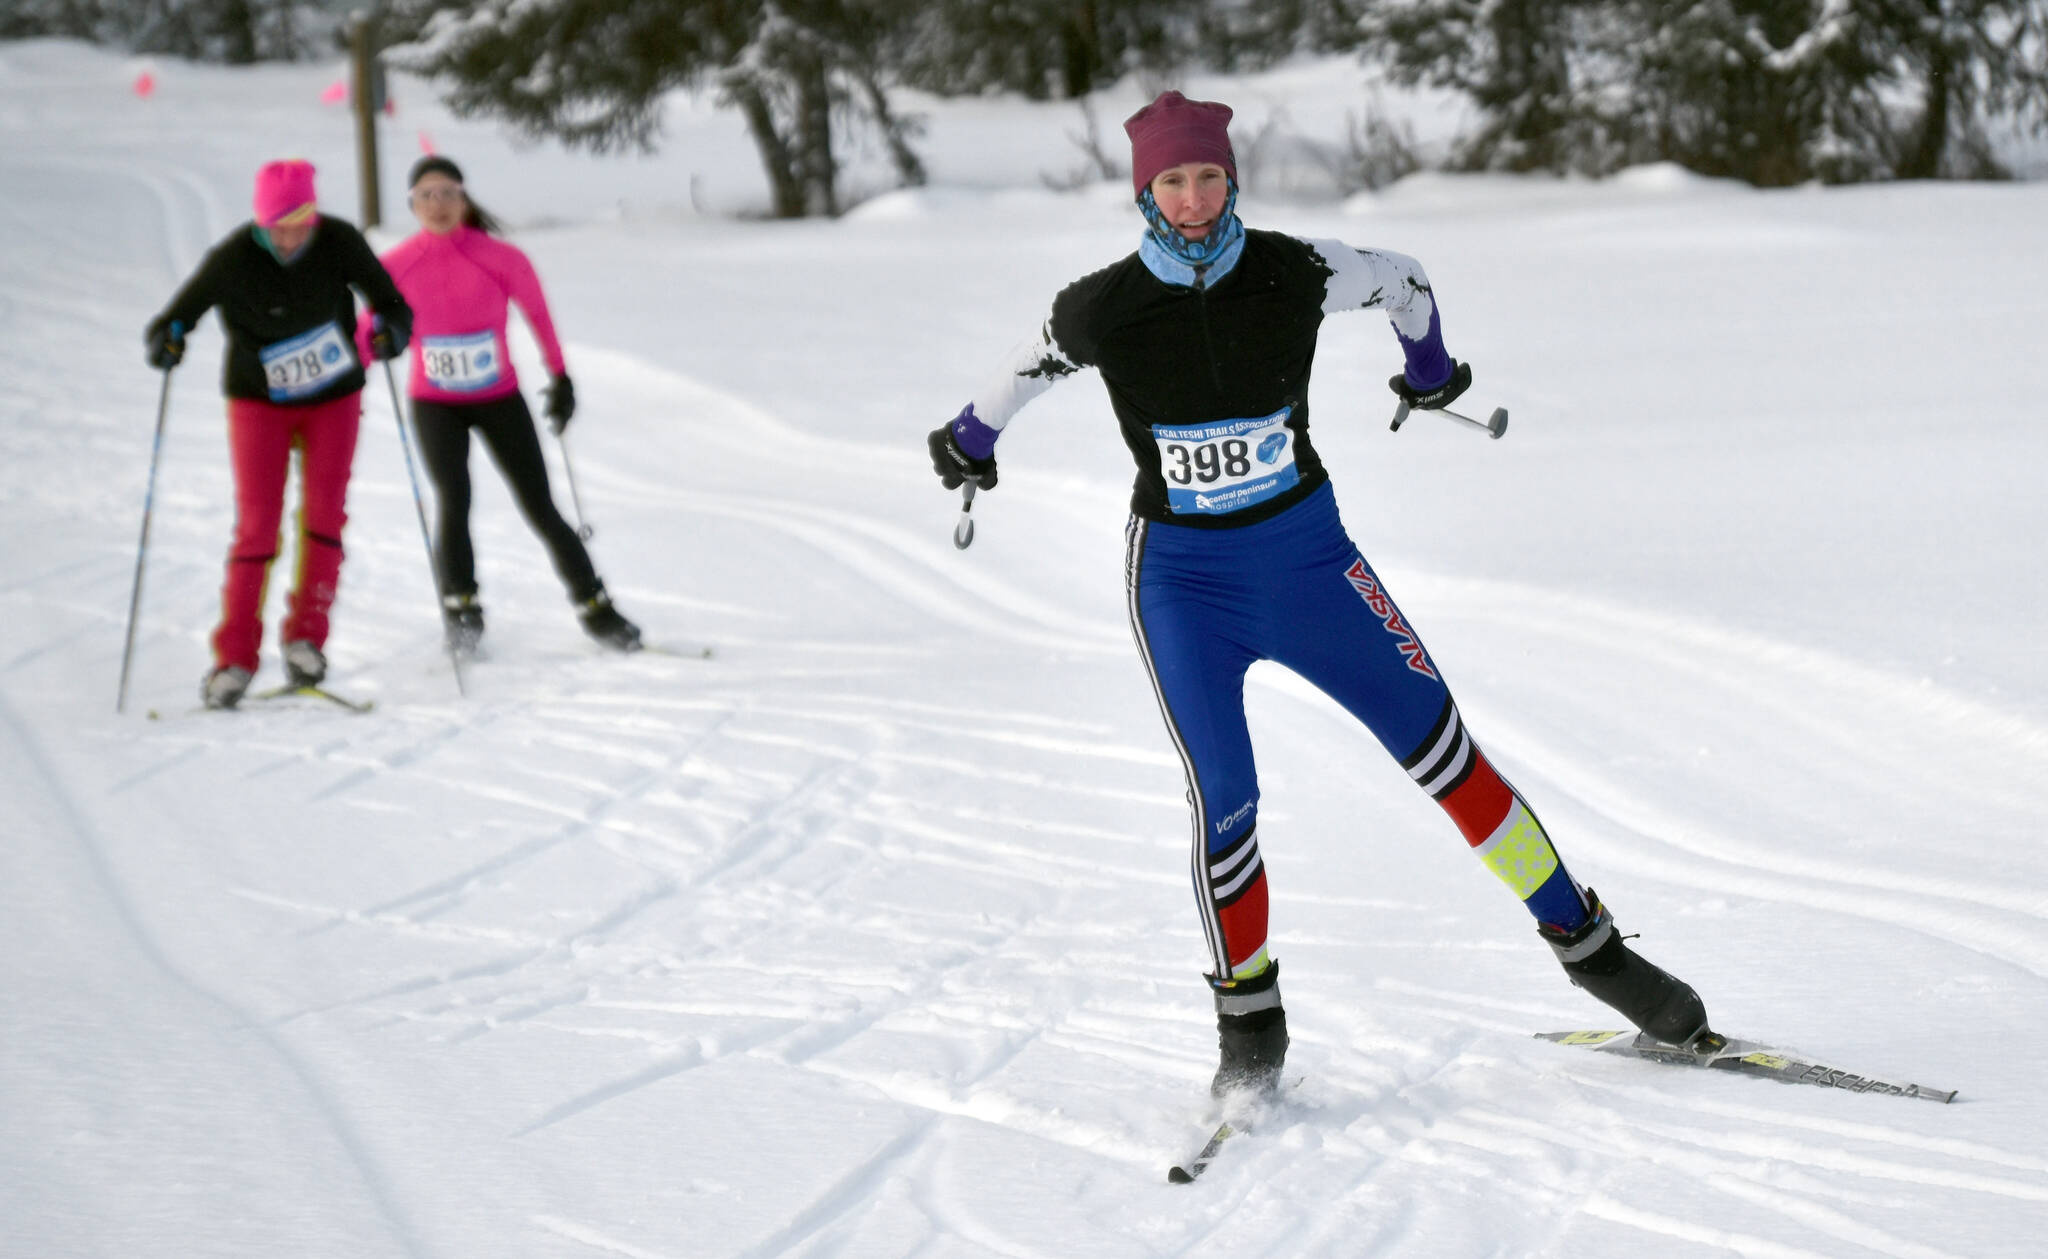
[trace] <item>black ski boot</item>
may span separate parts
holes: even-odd
[[[1676,1046],[1687,1046],[1708,1030],[1705,1007],[1693,988],[1635,953],[1614,927],[1612,916],[1590,887],[1586,893],[1591,905],[1587,921],[1574,931],[1562,932],[1548,924],[1538,924],[1539,935],[1550,945],[1572,982],[1621,1014],[1654,1040]]]
[[[283,652],[283,659],[288,681],[293,687],[317,687],[324,679],[327,669],[327,662],[320,648],[308,640],[295,640],[285,644]]]
[[[450,652],[465,657],[477,655],[485,626],[483,612],[475,591],[446,594],[442,599],[446,645]]]
[[[586,633],[604,645],[622,652],[632,652],[642,649],[640,629],[618,612],[601,584],[593,596],[577,603],[578,616]]]
[[[1268,1096],[1277,1090],[1289,1040],[1278,984],[1277,961],[1256,976],[1225,985],[1208,976],[1215,1000],[1219,1035],[1220,1063],[1210,1090],[1215,1097],[1242,1090]]]

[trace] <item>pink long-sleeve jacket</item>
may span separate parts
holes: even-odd
[[[519,388],[507,345],[508,302],[517,304],[532,330],[551,374],[566,374],[566,364],[537,275],[522,250],[483,231],[462,224],[445,236],[422,230],[382,255],[381,261],[414,311],[408,393],[413,398],[453,404],[475,403],[505,396]]]

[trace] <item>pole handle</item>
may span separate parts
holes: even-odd
[[[970,546],[974,536],[974,522],[970,514],[972,504],[979,482],[973,478],[969,478],[964,482],[961,515],[953,534],[953,541],[956,548],[963,550]]]

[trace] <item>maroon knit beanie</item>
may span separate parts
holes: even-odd
[[[1238,177],[1226,128],[1234,112],[1222,103],[1190,100],[1177,91],[1169,89],[1124,122],[1132,144],[1132,175],[1136,197],[1141,195],[1160,171],[1189,162],[1212,162],[1223,167],[1234,183]]]

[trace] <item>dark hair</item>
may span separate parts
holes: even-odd
[[[464,182],[460,167],[449,158],[436,154],[429,154],[416,161],[408,176],[408,189],[414,187],[426,175],[436,173],[442,174],[460,185]],[[465,207],[463,222],[466,226],[494,235],[502,235],[502,225],[495,217],[469,197],[465,189],[464,195]]]

